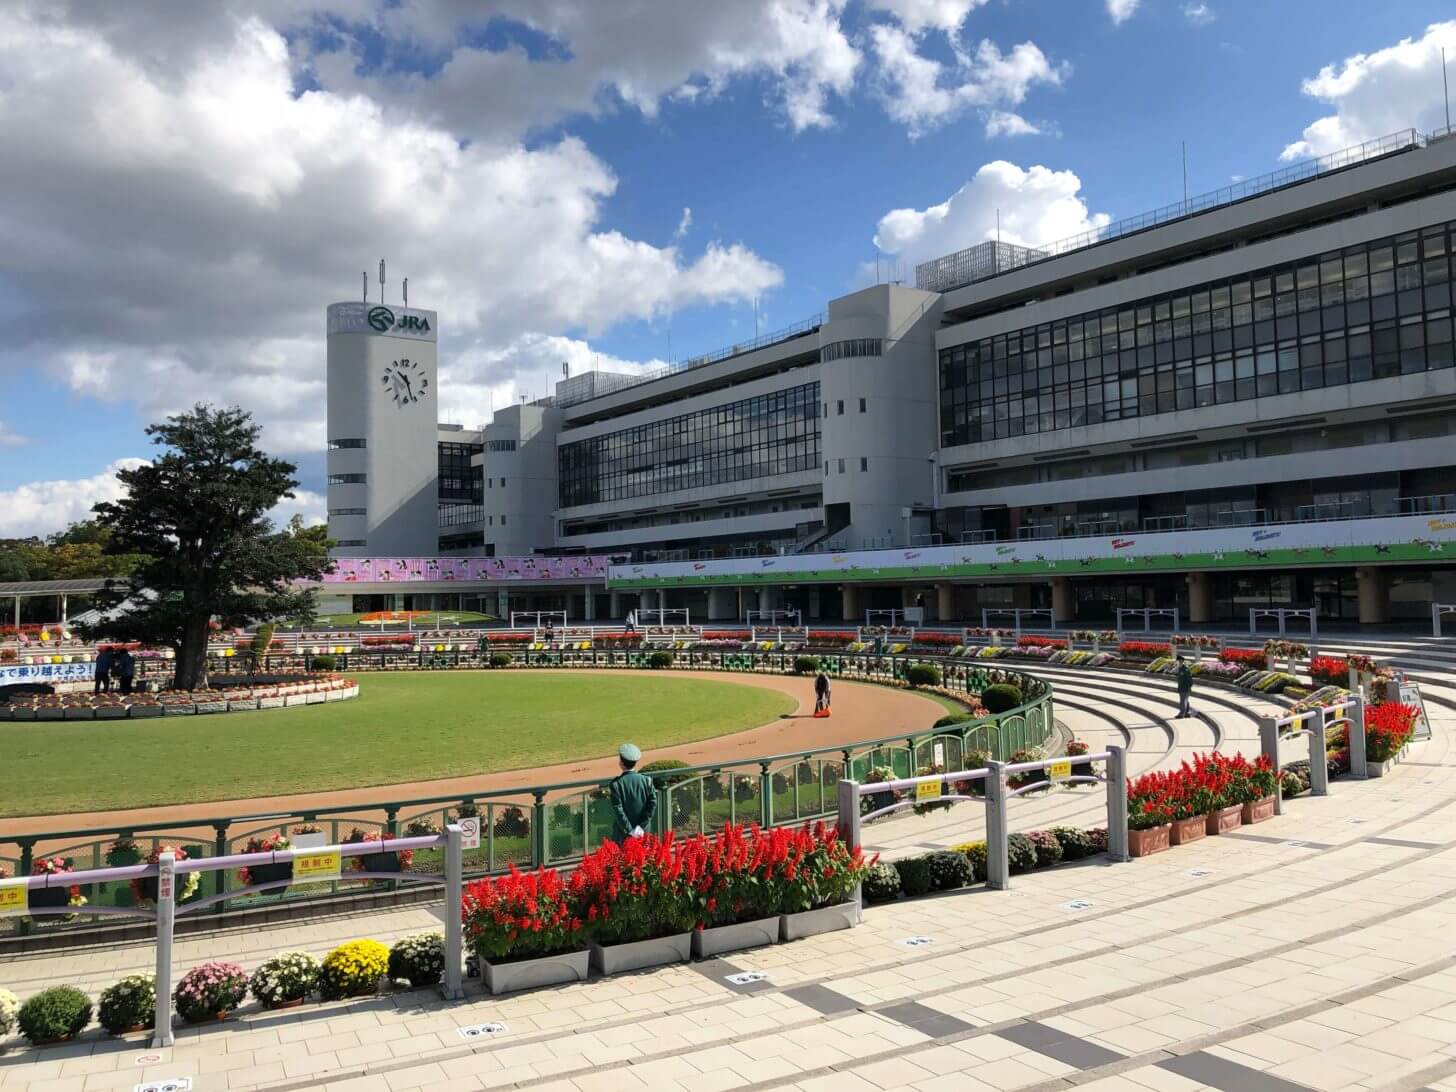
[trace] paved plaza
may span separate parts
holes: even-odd
[[[1290,800],[1281,818],[1126,864],[1080,863],[1018,876],[1004,893],[978,887],[868,908],[860,928],[707,961],[494,999],[471,980],[465,1002],[446,1004],[426,989],[273,1013],[250,1009],[223,1024],[178,1027],[176,1047],[154,1051],[142,1034],[116,1041],[93,1029],[75,1044],[33,1050],[14,1044],[0,1058],[2,1092],[91,1092],[186,1076],[196,1090],[324,1088],[332,1092],[522,1088],[571,1091],[756,1088],[848,1092],[881,1089],[1059,1089],[1274,1092],[1297,1089],[1456,1089],[1456,652],[1432,642],[1360,642],[1422,680],[1434,730],[1388,778],[1333,783],[1329,797]],[[1057,686],[1059,720],[1090,743],[1126,742],[1132,772],[1176,762],[1195,749],[1256,747],[1256,718],[1276,706],[1229,689],[1199,689],[1194,720],[1172,720],[1177,698],[1169,680],[1051,667],[1034,669]],[[178,939],[177,966],[226,957],[250,967],[283,949],[323,952],[350,937],[393,938],[439,925],[439,906],[423,906]],[[94,995],[124,972],[148,969],[152,948],[146,943],[12,958],[0,970],[0,983],[24,997],[47,985],[72,982]],[[963,808],[867,827],[865,841],[891,855],[976,837],[981,809]],[[1011,802],[1012,830],[1100,821],[1104,794],[1090,788]],[[503,1024],[495,1033],[466,1039],[462,1027]],[[762,971],[759,980],[734,985],[727,976]]]

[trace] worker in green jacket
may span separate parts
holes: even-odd
[[[1177,687],[1179,698],[1179,718],[1185,718],[1191,717],[1190,700],[1194,678],[1192,669],[1181,654],[1177,657],[1176,666]]]
[[[640,749],[634,743],[624,743],[619,749],[619,762],[622,773],[610,783],[610,798],[613,806],[614,818],[611,837],[620,843],[627,838],[641,836],[649,829],[657,804],[656,791],[652,779],[635,769],[642,756]]]

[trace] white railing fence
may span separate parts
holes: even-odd
[[[1310,789],[1313,796],[1327,796],[1329,791],[1326,746],[1326,730],[1344,725],[1349,727],[1350,775],[1355,779],[1367,778],[1364,713],[1366,701],[1355,693],[1348,699],[1325,706],[1275,717],[1261,717],[1259,721],[1261,753],[1270,759],[1278,777],[1282,777],[1279,748],[1281,741],[1305,738],[1309,747]],[[1276,781],[1275,814],[1283,814],[1283,787]]]

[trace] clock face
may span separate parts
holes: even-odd
[[[429,385],[429,380],[419,362],[401,358],[385,368],[382,378],[382,383],[396,405],[401,407],[418,402],[424,397]]]

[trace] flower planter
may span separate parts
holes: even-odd
[[[700,959],[727,952],[776,943],[779,939],[780,927],[779,918],[776,916],[699,930],[693,934],[693,957]]]
[[[1243,804],[1241,810],[1241,822],[1245,825],[1250,825],[1262,822],[1272,818],[1275,814],[1276,798],[1272,795],[1256,801]]]
[[[1211,810],[1206,816],[1206,833],[1211,836],[1218,835],[1236,829],[1242,825],[1242,805],[1236,804],[1225,808]]]
[[[11,709],[11,719],[18,721],[23,720],[28,721],[32,721],[37,719],[35,710],[31,708],[16,707]]]
[[[195,703],[169,703],[165,704],[161,707],[164,714],[169,716],[176,715],[192,715],[196,713],[197,708]]]
[[[65,711],[62,707],[51,706],[37,708],[35,712],[37,720],[60,720],[65,718]]]
[[[392,872],[396,873],[401,871],[398,854],[394,852],[381,852],[361,855],[353,859],[361,861],[361,870],[365,872]]]
[[[1094,777],[1095,773],[1093,763],[1089,761],[1077,761],[1073,760],[1071,767],[1071,777]]]
[[[1170,844],[1176,846],[1199,840],[1207,835],[1206,817],[1201,815],[1186,819],[1173,821],[1170,836]]]
[[[65,710],[64,719],[69,720],[88,720],[95,719],[95,711],[89,707],[67,707]]]
[[[493,995],[519,990],[588,980],[590,951],[584,950],[494,964],[483,957],[480,962],[486,987]]]
[[[321,691],[308,692],[305,696],[306,704],[316,704],[326,702],[326,693]]]
[[[161,716],[163,711],[161,705],[132,705],[128,707],[128,717],[135,718],[154,717]]]
[[[95,719],[112,719],[125,718],[127,715],[127,710],[125,706],[100,706],[95,709]]]
[[[1128,830],[1129,853],[1133,858],[1142,857],[1167,850],[1170,846],[1171,824],[1165,824],[1142,830]]]
[[[231,712],[256,710],[259,706],[258,698],[250,698],[248,699],[229,699],[228,704],[228,711]]]
[[[1366,776],[1370,778],[1380,778],[1388,775],[1399,760],[1399,756],[1393,756],[1382,762],[1375,762],[1367,759],[1366,768]]]
[[[281,697],[263,697],[258,699],[258,708],[262,709],[281,708],[284,706],[285,699]]]
[[[283,1001],[272,1004],[266,1006],[270,1011],[274,1011],[299,1007],[303,1004],[305,998],[299,997],[291,1000]]]
[[[224,701],[209,701],[211,702],[197,703],[195,709],[198,714],[216,713],[220,713],[228,711],[228,702]]]
[[[299,694],[290,694],[283,699],[285,707],[293,707],[307,704],[307,695]]]
[[[852,928],[861,922],[860,904],[853,902],[843,902],[803,912],[779,915],[780,939],[785,942],[834,931]]]
[[[69,887],[29,888],[27,895],[29,908],[44,909],[65,907],[69,905],[70,894]]]
[[[590,947],[590,962],[603,976],[686,961],[691,957],[692,932],[678,934],[633,942],[605,945],[593,943]]]
[[[250,886],[288,881],[292,879],[293,866],[291,861],[254,865],[249,867]]]

